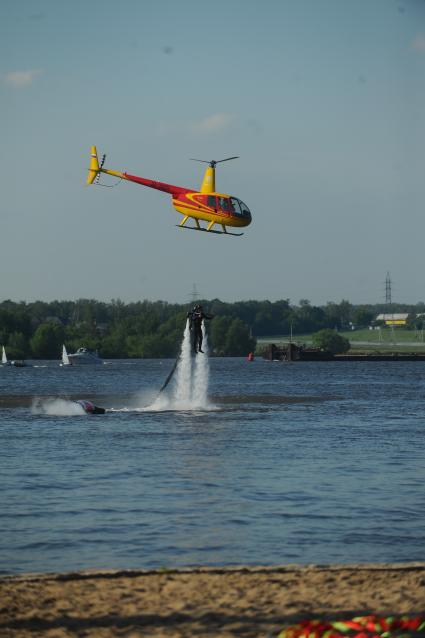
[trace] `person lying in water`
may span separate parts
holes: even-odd
[[[95,406],[91,401],[85,400],[76,400],[75,403],[82,407],[87,414],[103,414],[105,413],[105,409],[101,407]]]

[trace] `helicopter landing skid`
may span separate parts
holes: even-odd
[[[184,229],[199,231],[208,233],[221,234],[236,236],[241,236],[245,233],[235,233],[226,231],[212,230],[208,230],[205,228],[196,228],[196,227],[176,225],[176,227]]]

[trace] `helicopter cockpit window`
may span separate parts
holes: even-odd
[[[241,210],[239,204],[239,200],[236,198],[231,197],[230,200],[233,210],[234,213],[238,215],[242,215]]]
[[[242,212],[243,213],[241,214],[250,216],[250,211],[248,207],[245,203],[240,200],[239,201],[241,208]]]
[[[218,197],[219,207],[221,209],[227,212],[230,212],[231,208],[230,207],[229,198],[222,197]]]
[[[216,206],[216,197],[212,195],[208,195],[207,198],[207,206],[215,208]]]
[[[231,198],[231,203],[233,206],[235,214],[240,215],[244,217],[251,217],[251,214],[249,209],[246,204],[245,204],[240,200],[236,198]]]

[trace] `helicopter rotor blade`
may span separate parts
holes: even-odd
[[[220,160],[219,160],[214,163],[218,163],[231,160],[239,158],[239,156],[234,156],[232,157],[227,158]]]
[[[213,169],[215,167],[217,163],[219,163],[235,159],[239,158],[239,156],[234,156],[232,157],[227,158],[220,160],[210,160],[212,161],[203,160],[195,158],[189,158],[193,161],[196,161],[209,164]]]

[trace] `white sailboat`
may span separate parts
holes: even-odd
[[[2,365],[10,365],[12,364],[8,361],[4,346],[2,346]]]
[[[60,364],[64,366],[66,365],[70,365],[70,363],[66,348],[64,344],[63,343],[62,356],[62,364]]]

